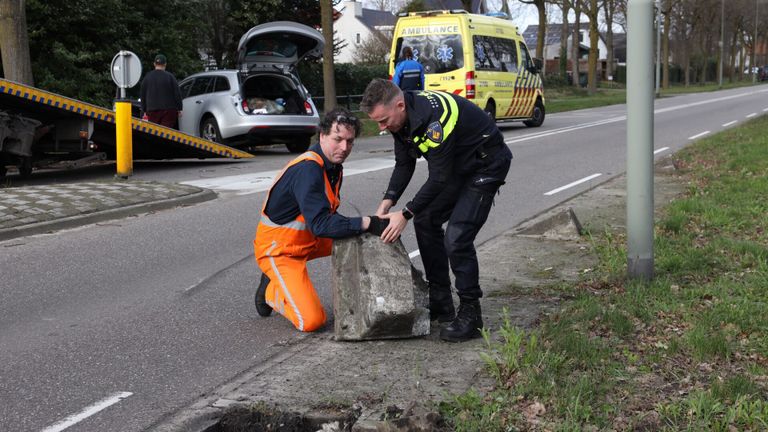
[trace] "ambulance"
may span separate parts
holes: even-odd
[[[496,120],[513,121],[522,121],[529,127],[541,127],[545,116],[545,103],[542,80],[540,73],[541,61],[532,58],[518,28],[509,20],[494,16],[470,14],[462,10],[444,10],[401,14],[396,24],[390,55],[389,74],[392,78],[396,64],[402,59],[403,48],[410,47],[416,60],[425,68],[425,90],[438,90],[452,93],[465,97],[483,109]]]

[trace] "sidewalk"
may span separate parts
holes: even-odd
[[[136,181],[114,180],[110,181],[0,188],[0,241],[25,236],[76,227],[97,222],[204,201],[215,198],[215,193],[209,190],[179,184]]]

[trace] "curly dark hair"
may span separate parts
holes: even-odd
[[[320,131],[324,136],[329,134],[334,123],[347,126],[354,129],[355,137],[358,137],[361,131],[361,124],[360,120],[345,108],[337,107],[324,115],[320,123]]]

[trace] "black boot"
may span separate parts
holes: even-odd
[[[480,329],[484,326],[483,325],[479,300],[471,300],[461,299],[457,315],[454,321],[448,326],[442,329],[440,333],[440,338],[445,341],[454,342],[460,342],[481,337]]]
[[[454,320],[455,316],[455,310],[451,293],[451,289],[450,285],[446,286],[441,286],[429,283],[429,300],[430,320],[432,321],[436,320],[441,323],[450,322]]]
[[[266,289],[269,283],[270,283],[270,279],[266,275],[262,273],[260,284],[256,291],[255,298],[255,303],[256,309],[259,315],[263,317],[267,317],[271,315],[273,308],[266,302],[265,297]]]

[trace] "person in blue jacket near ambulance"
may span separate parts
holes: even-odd
[[[395,69],[393,77],[393,82],[403,90],[424,90],[424,85],[425,79],[423,66],[415,59],[411,48],[406,46],[402,51],[404,59],[398,63]]]

